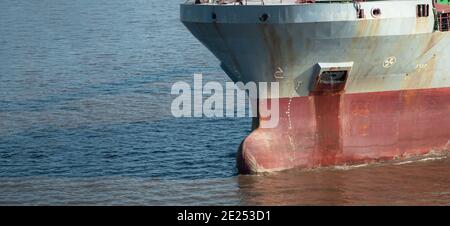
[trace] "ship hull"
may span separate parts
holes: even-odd
[[[238,158],[238,168],[241,173],[257,173],[270,172],[294,168],[311,168],[331,166],[362,164],[383,160],[401,159],[429,153],[442,154],[450,149],[450,88],[429,89],[408,90],[370,93],[318,95],[288,98],[280,98],[280,120],[278,126],[274,128],[257,128],[245,139],[241,145]],[[258,125],[265,122],[259,120]]]
[[[238,168],[241,173],[269,172],[293,168],[311,168],[325,166],[358,164],[382,160],[387,160],[448,150],[450,139],[450,65],[447,61],[450,57],[450,32],[436,31],[435,16],[430,10],[429,17],[417,17],[417,6],[425,1],[371,1],[358,3],[367,13],[376,8],[383,12],[379,17],[368,14],[363,18],[357,18],[354,3],[306,4],[259,6],[211,6],[181,5],[181,19],[186,27],[221,61],[222,68],[234,82],[278,82],[280,89],[276,96],[280,104],[280,124],[274,128],[264,128],[265,120],[260,118],[255,120],[254,130],[240,145],[238,157]],[[346,70],[346,76],[337,90],[318,83],[321,73],[332,70]],[[265,13],[270,17],[267,21],[260,21]],[[426,4],[433,5],[430,0]]]

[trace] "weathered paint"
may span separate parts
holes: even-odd
[[[279,126],[273,129],[257,128],[246,138],[241,146],[239,167],[241,172],[268,172],[296,167],[309,168],[337,165],[346,165],[367,163],[379,160],[388,160],[435,152],[450,150],[450,88],[393,91],[374,93],[336,94],[313,96],[280,99],[280,108],[281,116]],[[297,110],[286,114],[289,105]],[[266,123],[262,119],[261,124]]]
[[[256,120],[253,124],[254,130],[241,145],[238,161],[242,172],[265,172],[297,167],[314,167],[341,164],[350,164],[383,159],[389,159],[439,150],[448,149],[450,138],[450,66],[445,59],[450,59],[450,32],[440,32],[434,30],[435,18],[431,11],[428,17],[417,17],[417,4],[434,4],[431,0],[406,1],[371,1],[358,3],[365,12],[365,18],[358,18],[355,3],[283,4],[237,6],[229,5],[197,5],[185,4],[181,6],[181,19],[190,31],[220,60],[225,71],[233,81],[280,82],[280,125],[274,129],[262,129],[257,126],[264,123],[264,119]],[[340,92],[315,92],[319,64],[323,63],[339,65],[344,62],[352,63],[351,70]],[[381,15],[374,17],[370,13],[373,8],[381,9]],[[270,17],[264,22],[258,20],[263,13]],[[282,77],[273,75],[280,69],[284,72]],[[212,12],[217,16],[214,20],[211,16]]]
[[[382,17],[378,18],[357,19],[354,7],[351,3],[294,5],[290,6],[197,6],[182,6],[182,20],[191,31],[222,63],[225,70],[234,81],[280,81],[281,97],[295,95],[304,96],[309,94],[310,85],[314,78],[317,64],[323,62],[355,62],[346,87],[346,93],[371,92],[405,89],[404,80],[409,74],[424,73],[434,78],[425,87],[435,88],[450,85],[447,78],[448,65],[443,61],[438,61],[432,70],[428,65],[431,58],[448,59],[450,55],[449,51],[444,51],[450,44],[450,32],[434,32],[434,17],[417,18],[415,4],[424,1],[401,1],[399,5],[410,11],[402,14],[391,10],[382,11]],[[389,68],[383,68],[383,61],[393,55],[397,60],[395,65]],[[380,2],[382,10],[396,7],[396,1]],[[259,15],[265,12],[272,16],[267,23],[261,23],[258,19]],[[370,10],[378,2],[361,2],[362,7]],[[282,80],[273,77],[279,67],[285,72]],[[210,13],[214,11],[217,15],[217,20],[212,22]],[[423,88],[411,82],[410,89]],[[334,18],[322,12],[336,12]],[[296,84],[300,81],[303,85],[295,90]]]

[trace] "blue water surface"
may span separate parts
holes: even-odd
[[[0,1],[0,177],[20,177],[35,176],[72,177],[121,176],[176,179],[216,178],[236,175],[235,164],[235,153],[240,142],[250,130],[250,118],[174,118],[170,113],[171,100],[175,97],[170,95],[171,84],[180,81],[192,83],[193,73],[203,73],[206,78],[224,83],[229,80],[219,67],[219,62],[188,31],[179,20],[179,0],[140,0],[126,1],[116,0],[76,1],[52,0],[36,1]]]

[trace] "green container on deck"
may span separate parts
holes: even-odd
[[[437,3],[440,4],[444,4],[449,5],[450,4],[450,0],[437,0]]]

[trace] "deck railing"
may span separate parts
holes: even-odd
[[[275,4],[294,4],[299,3],[314,2],[317,0],[189,0],[186,2],[193,2],[196,4],[224,4],[245,5],[256,5]]]
[[[316,3],[335,3],[352,2],[356,1],[359,2],[368,1],[366,0],[187,0],[186,3],[201,4],[221,5],[222,4],[243,5],[265,5],[286,4],[286,5],[293,4]]]
[[[293,4],[316,3],[326,3],[349,2],[353,2],[376,1],[381,1],[379,0],[187,0],[186,3],[199,4],[211,4],[218,5],[222,4],[243,5],[263,5],[284,4]],[[440,5],[447,6],[447,4],[450,8],[450,0],[433,0],[433,2]]]

